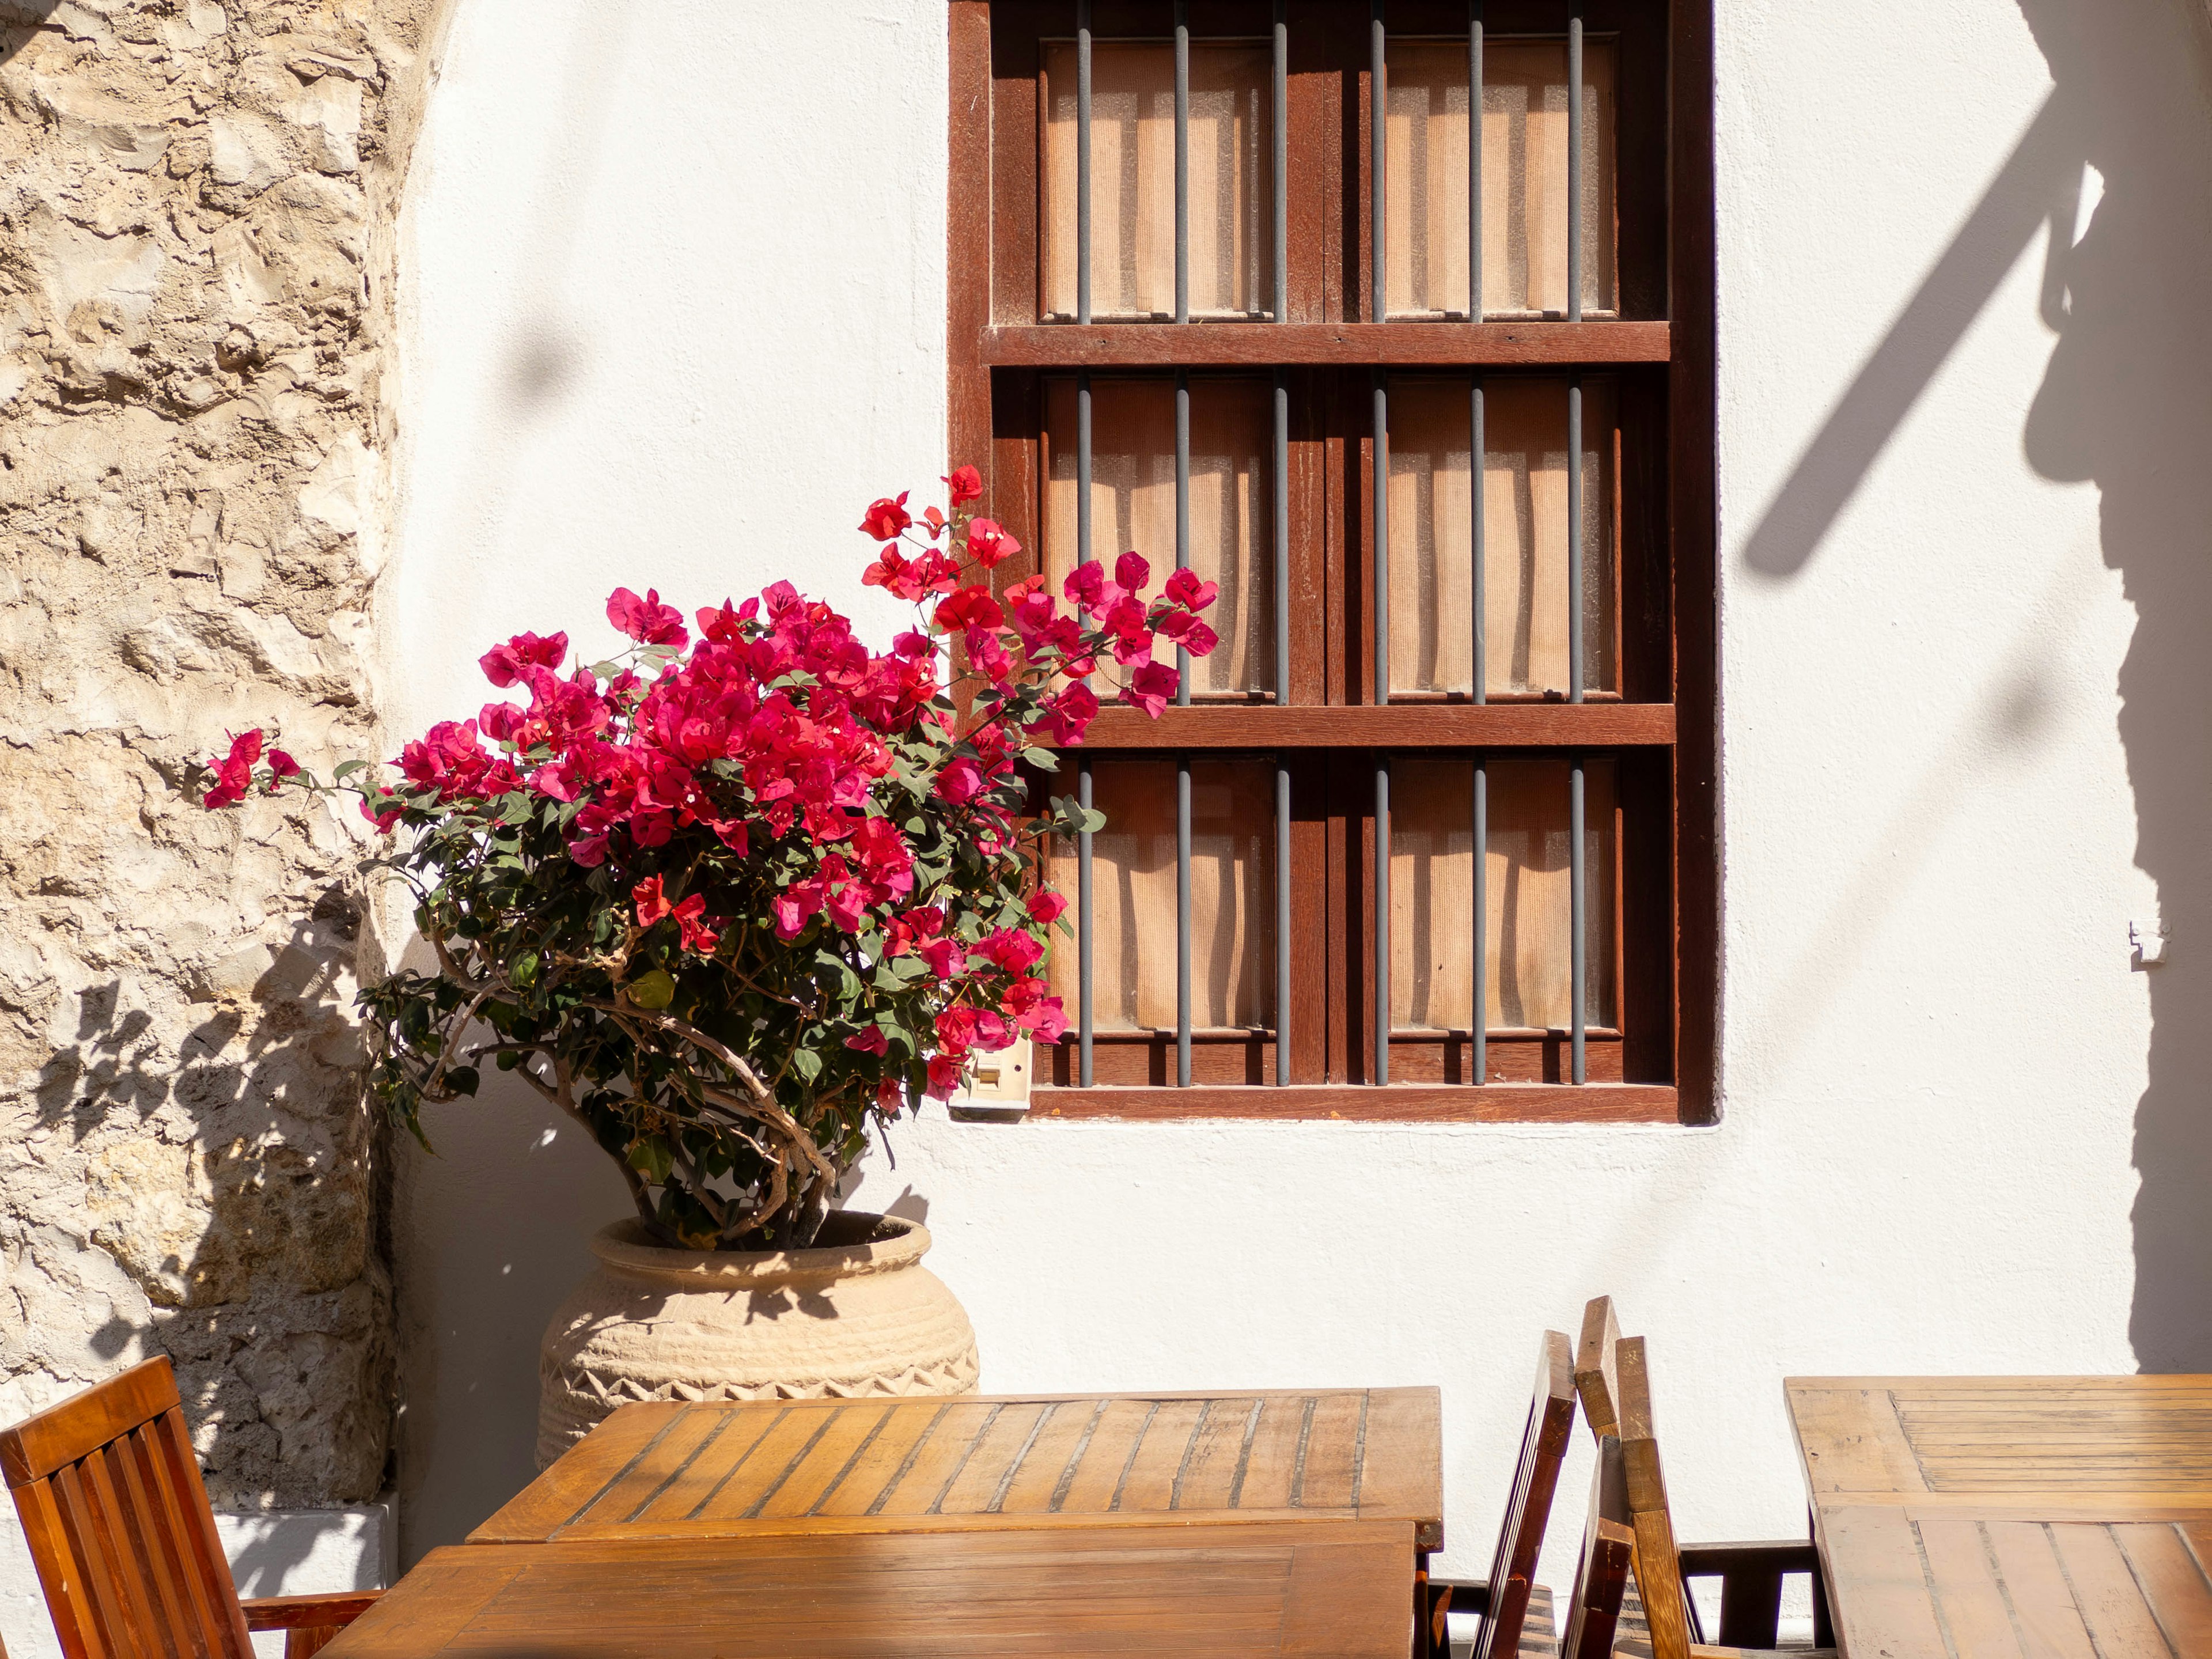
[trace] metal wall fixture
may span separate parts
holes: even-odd
[[[1386,163],[1388,81],[1386,0],[1370,0],[1369,319],[1388,320]],[[1389,390],[1387,373],[1377,369],[1372,381],[1372,702],[1391,701],[1389,626]],[[1273,698],[1279,707],[1291,701],[1289,375],[1273,371]],[[1374,1084],[1388,1085],[1391,1034],[1389,754],[1374,756]],[[1577,371],[1567,377],[1569,702],[1583,703],[1585,692],[1583,385]],[[1279,1086],[1291,1081],[1291,769],[1279,754],[1273,757],[1275,831],[1274,1073]],[[1583,0],[1565,0],[1568,68],[1567,321],[1583,319],[1584,167]],[[1571,1080],[1585,1083],[1588,966],[1584,757],[1570,753]],[[1273,0],[1272,33],[1273,321],[1288,322],[1288,0]],[[1092,0],[1077,0],[1077,323],[1092,323]],[[1468,0],[1468,321],[1484,320],[1482,179],[1485,0]],[[1480,751],[1472,757],[1474,1002],[1469,1082],[1487,1081],[1487,759]],[[1176,323],[1189,324],[1189,34],[1188,0],[1174,3],[1175,310]],[[1177,756],[1177,1084],[1188,1086],[1192,1073],[1191,758]],[[1484,379],[1474,373],[1470,393],[1472,702],[1486,702]],[[1092,919],[1093,836],[1079,835],[1079,1081],[1092,1086],[1095,1022]],[[1190,380],[1187,369],[1176,374],[1176,565],[1190,564]],[[1093,558],[1091,383],[1088,372],[1078,374],[1077,562]],[[1178,706],[1190,702],[1188,651],[1177,647]],[[1091,763],[1079,760],[1079,800],[1087,811],[1092,805]]]

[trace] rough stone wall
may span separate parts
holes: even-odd
[[[179,787],[228,730],[270,723],[309,767],[376,751],[370,617],[387,519],[379,460],[392,448],[386,399],[397,194],[420,104],[432,0],[0,0],[0,1419],[9,1419],[150,1352],[173,1358],[217,1506],[306,1505],[366,1500],[383,1485],[392,1397],[390,1295],[377,1225],[380,1132],[366,1109],[350,998],[371,940],[354,858],[361,827],[289,799],[208,814]]]

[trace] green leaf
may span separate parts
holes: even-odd
[[[655,969],[631,981],[627,989],[630,999],[641,1007],[657,1011],[667,1008],[674,998],[676,987],[672,977],[663,969]]]
[[[793,1051],[791,1058],[793,1069],[805,1082],[812,1083],[821,1075],[823,1063],[820,1056],[810,1049],[800,1048]]]
[[[445,1079],[447,1086],[456,1093],[472,1097],[477,1094],[480,1079],[479,1071],[473,1066],[454,1068],[446,1072]]]
[[[516,986],[526,988],[537,981],[540,965],[540,957],[536,951],[526,951],[514,959],[509,976]]]
[[[626,1155],[626,1161],[646,1177],[651,1184],[660,1185],[666,1182],[672,1168],[672,1153],[664,1137],[655,1134],[632,1140]]]

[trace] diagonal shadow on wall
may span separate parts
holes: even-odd
[[[2028,463],[2045,477],[2099,486],[2101,550],[2138,615],[2121,674],[2119,727],[2137,813],[2136,864],[2155,881],[2171,960],[2148,972],[2153,1021],[2147,1085],[2137,1108],[2133,1160],[2141,1182],[2132,1216],[2136,1277],[2129,1329],[2142,1370],[2212,1370],[2212,309],[2203,297],[2212,246],[2212,45],[2197,0],[2021,0],[2022,13],[2049,64],[2056,88],[2008,161],[1799,459],[1743,546],[1753,577],[1787,581],[1808,565],[1886,446],[2041,226],[2051,231],[2042,311],[2059,337],[2022,433]],[[2102,176],[2105,191],[2078,242],[2073,235],[2085,163]]]

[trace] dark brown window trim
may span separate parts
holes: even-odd
[[[1291,237],[1330,252],[1292,283],[1289,322],[1042,325],[993,295],[1002,272],[1036,270],[1036,100],[1009,98],[993,112],[992,0],[949,0],[951,116],[948,229],[948,447],[951,459],[984,466],[988,509],[1036,548],[1040,370],[1124,367],[1664,365],[1672,701],[1585,702],[1570,730],[1558,705],[1539,702],[1373,705],[1364,700],[1364,644],[1336,630],[1316,671],[1294,671],[1293,706],[1215,705],[1171,713],[1158,727],[1132,712],[1109,711],[1092,732],[1098,751],[1170,749],[1191,739],[1170,722],[1207,721],[1207,743],[1315,751],[1340,748],[1577,745],[1647,752],[1662,768],[1671,813],[1669,909],[1635,922],[1672,940],[1671,1030],[1630,1040],[1671,1083],[1558,1085],[1501,1078],[1500,1050],[1557,1051],[1555,1034],[1490,1035],[1493,1083],[1273,1084],[1272,1060],[1247,1084],[1214,1084],[1194,1071],[1192,1086],[1036,1087],[1031,1115],[1046,1117],[1340,1119],[1344,1121],[1710,1122],[1715,1120],[1719,902],[1716,775],[1717,523],[1711,0],[1674,0],[1666,9],[1668,81],[1664,318],[1594,322],[1372,323],[1360,319],[1358,285],[1341,267],[1366,258],[1366,204],[1334,188],[1293,194]],[[1291,106],[1293,149],[1334,143],[1364,123],[1364,76],[1328,75]],[[1344,951],[1328,952],[1323,935],[1344,917],[1302,917],[1292,942],[1303,975],[1326,963],[1331,1042],[1358,1043]],[[1335,502],[1366,483],[1366,446],[1337,435],[1293,465],[1293,495]],[[1294,856],[1348,867],[1358,848],[1371,859],[1372,823],[1332,804],[1293,826]],[[1325,582],[1364,558],[1333,541],[1292,560],[1297,603],[1320,615]],[[1292,39],[1364,27],[1367,8],[1352,0],[1290,0]],[[1128,20],[1168,11],[1164,2],[1097,0],[1100,33],[1140,33]],[[999,0],[1002,9],[1068,14],[1055,33],[1073,32],[1073,3]],[[1245,1034],[1194,1034],[1194,1049],[1264,1048]],[[1590,1030],[1591,1078],[1621,1046],[1615,1034]],[[1292,1021],[1293,1054],[1318,1036],[1311,1019]],[[1409,19],[1448,7],[1395,0]],[[1204,34],[1211,5],[1194,0],[1192,30]],[[1392,1037],[1394,1072],[1401,1046],[1431,1039],[1401,1033]],[[1448,1080],[1454,1037],[1437,1036]]]

